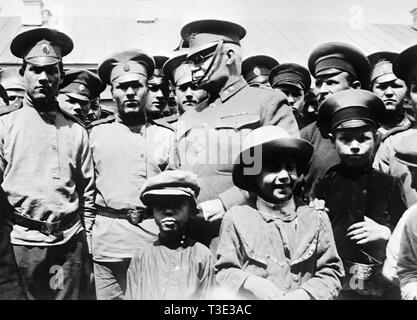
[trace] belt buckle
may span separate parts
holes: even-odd
[[[128,209],[127,211],[126,209],[127,219],[131,224],[138,226],[137,225],[140,223],[144,220],[143,213],[144,213],[144,209]]]
[[[51,222],[53,223],[46,222],[42,222],[41,230],[40,231],[45,234],[48,235],[54,234],[58,232],[60,224],[60,221],[56,221],[58,222]]]

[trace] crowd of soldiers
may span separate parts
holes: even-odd
[[[313,50],[305,66],[262,55],[242,59],[241,40],[247,32],[240,24],[219,20],[199,20],[186,24],[181,30],[179,46],[167,57],[150,55],[142,47],[116,52],[100,63],[97,70],[64,69],[63,58],[73,50],[73,41],[65,33],[47,28],[38,28],[18,34],[10,44],[11,53],[23,61],[21,67],[0,70],[0,175],[1,179],[0,256],[0,299],[98,299],[102,300],[153,299],[417,299],[417,140],[414,113],[417,102],[417,44],[400,53],[380,52],[367,56],[351,45],[335,42],[323,43]],[[99,98],[109,85],[114,105],[105,106]]]

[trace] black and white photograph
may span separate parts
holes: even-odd
[[[67,300],[80,301],[133,300],[160,318],[203,319],[218,315],[236,319],[256,319],[259,300],[417,300],[417,0],[313,0],[0,0],[0,300]]]

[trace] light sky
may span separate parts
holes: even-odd
[[[417,6],[417,0],[309,0],[178,0],[42,0],[46,8],[50,9],[55,16],[71,16],[134,17],[178,18],[185,21],[202,18],[215,18],[237,20],[263,20],[296,21],[302,20],[311,21],[333,21],[348,22],[354,19],[360,19],[367,23],[388,23],[411,24],[412,20],[410,10]],[[0,16],[20,16],[23,0],[0,0]]]

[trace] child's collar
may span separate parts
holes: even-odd
[[[276,203],[271,203],[263,199],[258,195],[256,201],[256,206],[263,216],[266,221],[274,220],[279,219],[283,221],[291,221],[296,218],[297,215],[296,210],[296,205],[293,196],[288,201]]]

